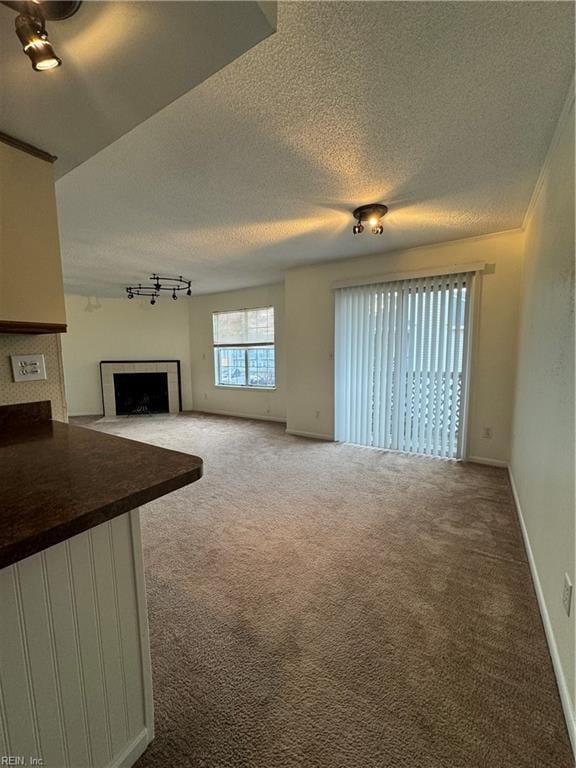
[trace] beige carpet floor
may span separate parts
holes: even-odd
[[[156,739],[138,763],[138,768],[560,768],[573,766],[551,665],[505,471],[286,436],[282,425],[197,415],[138,417],[93,422],[92,428],[196,454],[206,459],[203,480],[144,507],[142,516],[150,619],[156,715]]]

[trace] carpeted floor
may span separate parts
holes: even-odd
[[[204,479],[145,507],[142,513],[156,706],[156,739],[137,764],[139,768],[567,768],[573,765],[553,674],[505,471],[288,437],[282,425],[197,415],[134,417],[90,423],[92,428],[196,454],[206,459]]]

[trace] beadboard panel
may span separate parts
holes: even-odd
[[[0,571],[0,602],[3,621],[0,630],[0,755],[21,755],[42,757],[45,768],[103,768],[117,763],[132,743],[153,738],[153,722],[149,647],[138,511],[132,511]],[[130,758],[123,765],[132,765]]]
[[[116,582],[122,642],[126,688],[129,734],[137,734],[142,727],[142,723],[146,724],[149,740],[154,737],[154,719],[152,689],[151,684],[152,676],[149,635],[142,551],[140,540],[139,517],[137,513],[132,520],[126,515],[115,518],[110,523],[112,536],[114,564],[117,576]],[[125,557],[120,544],[135,526],[138,543],[132,550],[132,561]],[[141,574],[140,578],[131,578],[132,573]],[[144,691],[141,684],[142,677],[145,683]],[[138,611],[132,610],[135,605]]]

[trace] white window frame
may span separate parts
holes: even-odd
[[[274,305],[267,306],[245,307],[236,309],[222,310],[212,312],[213,358],[213,378],[214,386],[219,389],[226,389],[270,392],[276,390],[276,378],[277,374],[276,357],[276,314]],[[246,377],[248,377],[248,350],[251,348],[272,348],[274,351],[274,385],[270,386],[243,384],[231,384],[219,383],[219,364],[218,349],[243,349],[245,353],[245,367]],[[256,311],[263,310],[272,310],[274,322],[274,340],[270,342],[223,343],[216,343],[214,339],[214,316],[231,313]]]
[[[382,275],[370,278],[361,278],[332,282],[332,290],[367,287],[376,284],[409,281],[428,277],[435,278],[468,273],[468,298],[466,310],[466,331],[463,341],[463,386],[460,412],[461,420],[455,460],[465,461],[469,459],[470,447],[470,433],[469,429],[474,362],[476,357],[477,337],[476,330],[479,324],[480,300],[483,273],[491,266],[485,263],[471,263],[444,269],[439,274],[438,269]],[[335,420],[338,424],[338,387],[335,379]],[[337,341],[338,331],[338,318],[335,312],[335,336]],[[336,358],[334,375],[337,376],[338,363]],[[335,357],[338,358],[338,346],[336,342]],[[424,455],[436,455],[431,452]],[[395,450],[386,447],[385,450]]]

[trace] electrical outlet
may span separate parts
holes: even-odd
[[[315,414],[317,419],[321,418],[320,417],[320,411],[318,410],[316,410]]]
[[[11,362],[14,382],[18,382],[39,380],[43,380],[47,379],[44,354],[29,354],[27,355],[11,355]]]
[[[562,599],[565,611],[568,617],[570,616],[571,610],[572,597],[573,587],[568,574],[564,573],[564,579],[563,594]]]
[[[492,439],[492,428],[486,426],[482,428],[482,437],[485,439]]]
[[[204,399],[207,399],[207,393],[203,393]]]

